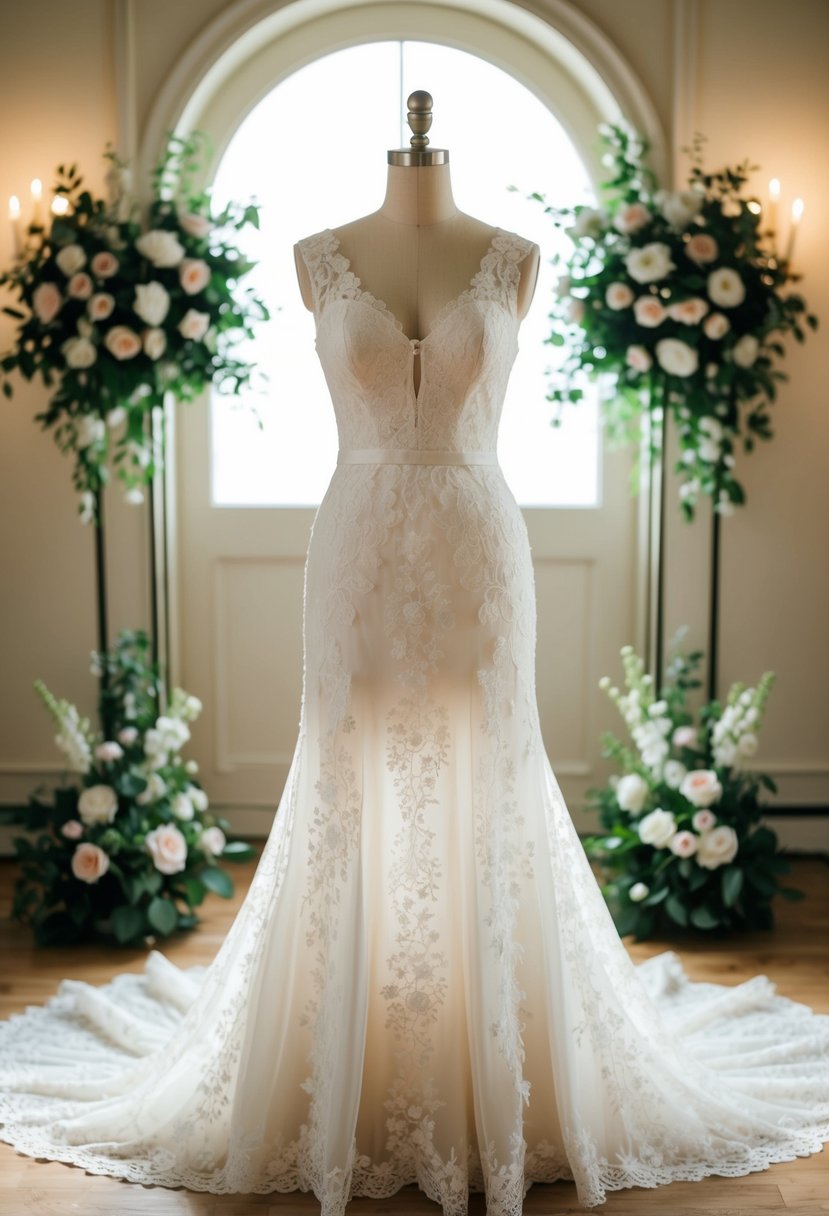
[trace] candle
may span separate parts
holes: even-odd
[[[768,224],[769,230],[772,234],[776,234],[778,225],[778,205],[780,197],[781,187],[780,181],[776,178],[772,178],[769,183],[768,193],[769,195],[768,218]]]
[[[33,202],[32,224],[42,225],[42,213],[41,209],[42,191],[42,183],[40,179],[36,178],[31,181],[31,191]]]
[[[63,195],[57,195],[52,199],[51,209],[52,213],[57,216],[65,215],[68,211],[69,206],[68,199]]]
[[[20,226],[20,200],[15,194],[9,197],[9,217],[11,221],[15,256],[19,256],[22,251],[22,240]]]
[[[790,270],[792,260],[795,241],[797,230],[802,218],[805,207],[804,202],[802,198],[797,198],[792,202],[791,215],[791,220],[788,241],[784,261]]]

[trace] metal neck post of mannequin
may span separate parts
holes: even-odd
[[[388,165],[416,167],[442,165],[450,163],[448,149],[428,148],[429,141],[427,134],[432,124],[433,97],[425,90],[417,90],[408,97],[407,104],[408,109],[407,120],[413,134],[408,148],[389,150],[387,154]]]

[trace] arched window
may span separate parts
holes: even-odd
[[[544,343],[555,274],[550,264],[557,237],[548,216],[525,195],[537,189],[555,204],[593,201],[590,177],[570,137],[545,103],[509,73],[474,54],[434,42],[392,40],[353,45],[309,62],[274,86],[243,119],[225,148],[212,184],[215,203],[256,196],[261,208],[261,231],[250,234],[246,250],[260,264],[245,280],[267,299],[273,317],[244,352],[271,378],[266,396],[252,391],[240,400],[214,394],[211,403],[211,495],[214,506],[314,506],[320,501],[335,464],[337,443],[333,411],[313,346],[313,320],[299,297],[292,247],[299,237],[344,223],[378,208],[385,190],[386,149],[408,143],[404,100],[414,88],[427,88],[436,99],[432,143],[450,149],[453,190],[460,209],[539,242],[543,259],[534,304],[519,333],[520,347],[504,408],[497,452],[506,477],[521,506],[596,507],[600,499],[598,414],[595,393],[567,412],[562,427],[551,427],[552,406],[546,401],[547,371],[559,361],[560,351]]]

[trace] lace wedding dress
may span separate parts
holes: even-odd
[[[499,229],[468,289],[444,309],[426,338],[412,341],[386,306],[362,287],[328,229],[299,243],[313,283],[318,350],[334,402],[341,445],[338,463],[314,522],[305,576],[305,668],[299,736],[275,821],[244,903],[211,966],[181,969],[153,950],[142,974],[121,973],[102,987],[65,979],[51,1001],[0,1023],[0,1137],[23,1153],[137,1181],[215,1192],[315,1191],[324,1216],[341,1216],[350,1196],[384,1197],[414,1181],[451,1216],[466,1214],[469,1190],[486,1189],[489,1216],[517,1216],[530,1183],[574,1178],[582,1205],[597,1206],[611,1189],[750,1172],[818,1150],[829,1135],[829,1019],[779,996],[764,976],[732,988],[689,982],[672,953],[634,968],[618,936],[574,830],[542,742],[534,690],[535,608],[533,574],[524,520],[494,455],[500,410],[517,343],[516,284],[531,243]]]

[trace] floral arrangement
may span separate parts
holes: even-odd
[[[181,758],[181,750],[190,737],[189,725],[202,710],[199,699],[176,687],[165,714],[157,713],[158,668],[147,660],[148,636],[142,631],[122,631],[111,654],[92,651],[92,673],[100,676],[105,665],[110,677],[102,693],[101,720],[109,723],[110,735],[93,731],[74,705],[54,697],[40,679],[34,685],[59,730],[54,740],[65,756],[69,771],[80,776],[82,784],[59,787],[50,805],[33,794],[15,821],[38,836],[13,840],[22,867],[11,911],[14,919],[33,925],[37,944],[60,944],[101,937],[133,945],[193,927],[199,922],[195,910],[209,891],[230,898],[234,883],[218,861],[243,861],[256,855],[247,843],[227,840],[228,822],[208,812],[208,797],[194,778],[198,763]]]
[[[772,923],[771,899],[777,892],[790,899],[801,898],[801,892],[779,885],[778,878],[790,869],[772,830],[760,824],[763,811],[758,799],[759,788],[777,789],[769,776],[746,769],[745,762],[755,755],[766,702],[774,682],[774,674],[766,671],[755,688],[735,682],[723,706],[715,700],[701,707],[698,724],[686,705],[688,691],[700,685],[694,674],[702,653],[675,654],[668,668],[665,686],[658,695],[640,657],[627,645],[621,650],[626,688],[623,692],[605,676],[600,682],[624,718],[634,745],[633,749],[608,732],[603,738],[604,754],[618,762],[622,770],[605,789],[589,791],[592,803],[598,809],[605,832],[584,842],[589,855],[597,859],[608,880],[603,888],[622,934],[632,932],[640,939],[678,927],[710,931],[741,927],[768,928]]]
[[[203,133],[196,132],[186,140],[169,134],[167,146],[154,170],[148,219],[142,223],[140,203],[130,200],[131,172],[111,149],[107,200],[93,197],[83,186],[76,165],[58,167],[50,225],[31,223],[15,266],[0,277],[19,297],[18,306],[2,309],[19,323],[14,348],[0,360],[3,373],[16,369],[29,381],[39,374],[47,387],[55,386],[47,408],[35,417],[45,429],[52,428],[60,449],[74,453],[73,485],[80,495],[79,512],[84,523],[96,519],[97,493],[110,478],[110,464],[124,483],[127,503],[143,502],[142,485],[151,481],[162,460],[149,435],[148,419],[169,390],[178,400],[191,400],[211,383],[221,391],[237,392],[250,381],[255,367],[233,356],[234,343],[254,335],[252,322],[270,317],[265,304],[249,289],[238,291],[238,280],[253,268],[233,242],[233,233],[249,223],[259,227],[258,207],[231,203],[213,216],[209,191],[192,187]],[[11,398],[12,384],[6,377],[1,388]]]
[[[680,498],[684,516],[691,520],[700,494],[711,496],[715,510],[727,514],[746,497],[734,471],[740,439],[745,451],[772,435],[769,407],[785,374],[775,364],[785,351],[777,336],[790,332],[802,343],[806,325],[815,330],[818,323],[801,296],[783,290],[800,278],[774,249],[772,232],[762,230],[762,205],[741,193],[753,168],[746,163],[714,173],[703,171],[700,135],[689,150],[692,163],[686,190],[662,190],[644,162],[649,144],[629,126],[601,125],[605,162],[612,170],[603,207],[576,206],[570,209],[544,208],[573,241],[571,255],[553,259],[563,266],[548,342],[568,347],[568,354],[548,397],[558,406],[557,423],[564,403],[580,400],[582,375],[603,376],[614,386],[603,406],[610,434],[615,441],[637,440],[643,410],[659,419],[674,416],[682,453],[675,470],[682,475]],[[544,204],[544,195],[530,196]]]

